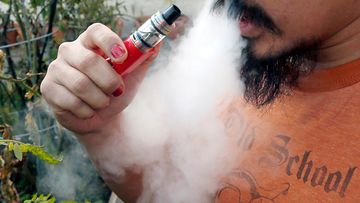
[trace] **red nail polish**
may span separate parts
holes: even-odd
[[[111,53],[114,58],[119,58],[123,56],[126,52],[121,46],[116,44],[117,45],[113,45],[113,47],[111,49]]]
[[[117,89],[113,92],[113,96],[118,97],[122,95],[124,91],[120,88]]]
[[[118,74],[123,75],[127,74],[131,72],[137,67],[142,64],[151,56],[156,52],[155,48],[173,29],[172,25],[181,14],[180,10],[177,6],[173,5],[164,11],[156,13],[137,30],[124,41],[124,44],[128,53],[127,58],[121,64],[117,63],[110,63],[110,59],[106,59],[113,67]],[[125,50],[118,45],[114,45],[111,51],[113,57],[118,58],[125,54]],[[122,92],[118,89],[113,95],[115,96]],[[120,51],[124,51],[123,53]]]

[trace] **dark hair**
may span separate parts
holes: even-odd
[[[245,100],[259,107],[272,103],[278,97],[297,85],[298,79],[301,75],[309,74],[313,70],[315,54],[313,52],[309,52],[310,48],[315,45],[308,46],[302,42],[297,44],[296,48],[274,57],[269,57],[262,59],[257,59],[251,49],[251,42],[243,51],[243,59],[244,61],[240,71],[240,76],[245,85],[245,95],[244,93]]]
[[[259,108],[271,103],[277,98],[285,93],[296,85],[300,76],[310,73],[313,69],[316,56],[313,51],[319,43],[315,40],[311,41],[307,40],[301,40],[292,47],[292,49],[284,50],[278,53],[262,57],[256,57],[252,50],[256,39],[244,38],[248,43],[242,52],[243,59],[240,70],[240,77],[244,83],[245,87],[245,91],[244,96],[245,100],[253,104]],[[276,25],[271,18],[262,7],[256,4],[249,5],[243,0],[229,0],[228,14],[232,19],[240,20],[240,17],[244,16],[252,23],[269,31],[275,35],[282,35],[283,33]],[[217,0],[214,4],[212,10],[216,11],[225,7],[225,0]]]
[[[215,10],[220,8],[224,6],[225,4],[225,0],[217,0],[214,4],[212,9]]]

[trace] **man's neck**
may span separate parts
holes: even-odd
[[[360,58],[360,17],[357,18],[350,23],[343,29],[332,36],[324,42],[322,47],[318,50],[317,65],[318,68],[330,68],[345,64]]]

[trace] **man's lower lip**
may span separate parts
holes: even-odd
[[[257,27],[252,23],[248,21],[242,20],[240,20],[239,25],[241,33],[242,36],[251,37],[256,37],[256,36],[258,33],[258,29],[256,29]]]

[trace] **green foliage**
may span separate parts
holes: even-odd
[[[41,194],[40,197],[38,194],[34,194],[30,200],[25,200],[24,203],[54,203],[56,202],[56,198],[51,196],[51,194],[46,195],[46,196]],[[81,203],[73,200],[70,200],[68,201],[60,201],[60,203]],[[91,203],[91,202],[86,200],[82,203]],[[102,201],[97,201],[93,203],[102,203]]]
[[[0,94],[3,95],[0,99],[2,106],[0,110],[6,112],[25,107],[27,101],[34,101],[40,97],[39,88],[39,84],[45,74],[39,74],[45,72],[48,65],[53,58],[48,57],[47,53],[52,49],[56,49],[56,45],[48,38],[42,38],[36,41],[32,39],[45,35],[49,29],[50,25],[54,24],[54,18],[49,17],[55,15],[56,1],[52,0],[31,0],[29,3],[16,0],[8,1],[9,8],[6,13],[1,14],[0,25],[1,34],[0,41],[0,46],[7,45],[12,46],[8,43],[15,43],[9,40],[15,37],[18,42],[24,42],[21,46],[17,46],[9,48],[3,48],[1,55],[7,54],[6,60],[4,56],[0,62],[1,67],[5,59],[6,61],[4,68],[0,69]],[[31,77],[27,77],[27,73],[36,74]]]
[[[9,4],[9,1],[11,0],[1,0],[0,2],[2,2],[8,4]]]
[[[61,31],[66,32],[65,38],[68,40],[73,40],[90,25],[97,22],[107,25],[113,28],[116,24],[115,20],[117,16],[122,16],[126,8],[123,1],[119,0],[114,0],[109,4],[110,1],[104,0],[92,0],[88,1],[76,0],[59,0],[57,21],[57,25]]]
[[[55,157],[51,155],[46,151],[45,151],[43,147],[29,144],[26,144],[18,141],[10,140],[0,140],[0,144],[3,145],[7,146],[9,151],[13,151],[16,158],[21,161],[23,157],[23,153],[31,153],[40,159],[50,164],[55,164],[53,165],[60,164],[62,161],[62,157]]]
[[[17,159],[21,161],[23,158],[23,153],[19,144],[15,143],[17,144],[12,145],[14,146],[13,148],[14,154]]]
[[[17,33],[16,42],[27,42],[17,46],[0,50],[0,124],[9,124],[13,130],[14,136],[6,137],[2,134],[4,140],[0,140],[0,154],[7,159],[2,160],[0,155],[0,165],[6,165],[8,174],[1,182],[6,183],[11,193],[16,201],[28,199],[34,194],[39,187],[35,187],[36,179],[44,171],[40,172],[39,165],[44,164],[37,161],[36,157],[50,164],[59,164],[63,159],[50,154],[60,154],[68,148],[62,130],[51,130],[41,132],[40,131],[54,125],[54,120],[45,120],[49,117],[36,116],[32,121],[28,115],[32,112],[31,108],[41,97],[39,88],[48,66],[57,56],[57,49],[61,42],[73,40],[91,24],[95,22],[99,22],[114,28],[116,23],[116,17],[121,16],[126,9],[122,0],[91,0],[87,1],[77,0],[29,0],[25,1],[15,0],[0,0],[9,5],[9,10],[0,11],[0,46],[6,46],[11,43],[7,36],[10,32]],[[55,202],[51,196],[36,195],[24,202]],[[83,200],[89,198],[93,200],[98,198],[89,197],[89,192],[78,190],[75,200]],[[21,142],[12,140],[17,139],[16,135],[31,134]],[[38,38],[50,33],[48,38]],[[27,152],[36,156],[24,156]],[[4,196],[0,194],[0,203]],[[47,151],[42,147],[37,145],[46,146]],[[51,191],[40,192],[47,193]],[[36,145],[28,144],[28,142]]]
[[[46,196],[41,194],[39,197],[38,194],[34,194],[36,195],[33,195],[31,200],[25,200],[24,203],[54,203],[56,202],[56,198],[51,196],[51,194],[50,194]]]

